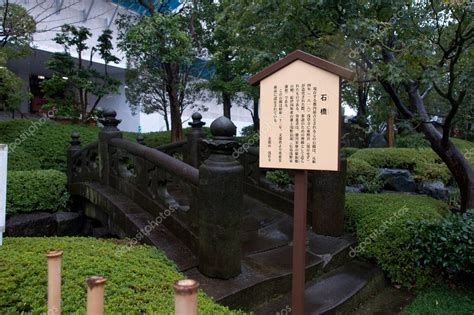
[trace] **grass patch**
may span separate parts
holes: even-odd
[[[434,314],[453,315],[470,315],[474,314],[474,286],[466,287],[459,287],[452,289],[445,285],[438,285],[424,290],[416,297],[414,301],[403,310],[402,315],[430,315]]]
[[[47,313],[47,268],[45,254],[48,250],[59,249],[64,250],[62,266],[62,310],[64,314],[85,314],[86,298],[86,289],[85,280],[87,276],[100,275],[107,277],[105,304],[105,314],[173,314],[174,306],[174,296],[172,285],[176,280],[184,278],[172,263],[160,251],[148,246],[135,246],[128,250],[123,250],[123,246],[109,240],[99,240],[92,238],[5,238],[5,243],[0,249],[0,308],[3,314],[12,314],[25,313],[32,314]],[[231,311],[224,307],[216,304],[201,292],[199,298],[199,314],[243,314]],[[122,248],[122,255],[116,255]]]

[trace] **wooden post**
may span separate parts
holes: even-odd
[[[293,239],[293,267],[292,290],[292,312],[296,315],[304,315],[304,301],[305,279],[305,267],[306,245],[305,239],[306,237],[306,221],[307,199],[307,170],[296,170],[295,173],[294,210]]]
[[[86,282],[88,286],[87,293],[87,315],[104,315],[104,286],[106,282],[106,278],[98,276],[93,276],[88,278],[87,278]]]
[[[60,251],[53,251],[48,253],[47,252],[48,272],[48,315],[52,315],[61,314],[61,258],[64,252]]]
[[[174,286],[175,296],[175,315],[198,315],[197,292],[200,285],[197,281],[190,279],[183,279],[175,282]]]
[[[393,147],[395,146],[395,132],[394,127],[395,121],[394,112],[391,105],[387,118],[387,131],[386,135],[388,147],[392,148]]]
[[[6,210],[6,201],[7,169],[8,147],[6,144],[0,144],[0,247],[3,243],[3,233],[5,232]]]

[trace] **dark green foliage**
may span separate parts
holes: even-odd
[[[401,314],[406,315],[429,315],[433,314],[454,315],[470,315],[474,314],[474,285],[451,288],[444,284],[442,285],[436,285],[421,292],[412,303],[405,308]]]
[[[474,208],[463,213],[449,213],[441,222],[437,221],[427,220],[412,223],[410,227],[414,236],[415,248],[415,253],[418,259],[420,266],[432,268],[437,271],[441,271],[445,275],[449,277],[460,276],[467,274],[474,276]]]
[[[358,151],[359,149],[360,148],[347,147],[343,147],[342,149],[341,147],[341,152],[343,153],[346,158],[348,158]]]
[[[84,314],[86,305],[86,276],[101,275],[107,278],[105,293],[105,314],[172,314],[174,310],[174,296],[172,285],[176,280],[185,278],[161,252],[149,246],[138,246],[126,247],[122,241],[109,241],[90,238],[64,238],[6,238],[4,245],[0,249],[0,308],[3,314],[17,314],[22,313],[35,314],[46,313],[47,289],[47,266],[44,254],[49,251],[60,249],[64,251],[62,262],[62,313],[67,314]],[[208,297],[199,293],[199,314],[242,314],[216,304]]]
[[[53,169],[61,171],[65,171],[66,167],[66,151],[69,146],[70,136],[73,131],[78,131],[81,135],[81,140],[84,145],[94,141],[97,137],[99,129],[82,125],[65,125],[44,119],[36,120],[20,120],[13,120],[0,122],[0,142],[9,144],[9,164],[8,166],[10,170],[21,170],[34,168],[27,164],[33,165],[39,169]],[[17,165],[15,161],[22,163]]]
[[[43,119],[37,120],[21,120],[13,120],[0,122],[0,142],[10,144],[9,161],[8,167],[10,170],[54,169],[65,172],[66,168],[66,153],[69,146],[70,136],[72,132],[76,131],[80,133],[83,146],[97,140],[99,128],[82,125],[77,125],[61,124],[56,122]],[[154,147],[170,143],[170,132],[165,131],[163,132],[155,132],[143,134],[147,146]],[[136,133],[130,132],[123,132],[124,138],[132,141],[136,141]],[[210,128],[203,128],[205,135],[210,138]],[[34,131],[29,132],[29,127],[33,131],[32,124],[37,126]],[[187,128],[183,130],[186,135],[191,129]],[[17,141],[18,145],[12,145]]]
[[[416,180],[420,181],[427,180],[440,180],[447,183],[451,177],[450,173],[446,166],[432,150],[427,148],[423,149],[403,148],[371,148],[359,150],[351,156],[351,158],[363,160],[365,161],[375,168],[398,168],[407,169],[413,172]]]
[[[355,158],[348,158],[347,161],[347,184],[352,185],[360,183],[361,179],[367,180],[371,180],[377,178],[377,169],[369,164],[369,163],[363,160]]]
[[[430,147],[430,143],[426,140],[422,134],[414,132],[408,132],[396,136],[395,141],[395,146],[398,148],[415,148]]]
[[[291,183],[291,179],[289,175],[286,171],[282,170],[276,170],[274,171],[267,171],[266,174],[266,178],[271,182],[281,187],[285,187],[289,185]]]
[[[346,198],[346,224],[348,231],[355,233],[359,244],[353,251],[358,255],[372,259],[384,270],[392,282],[401,284],[408,287],[415,285],[419,287],[427,284],[430,279],[428,269],[420,268],[414,253],[415,246],[413,233],[408,226],[408,221],[417,222],[424,219],[439,220],[447,213],[447,205],[441,202],[426,196],[414,196],[403,194],[361,194],[347,193]]]
[[[54,212],[56,211],[65,210],[69,199],[69,195],[66,188],[66,177],[64,173],[54,170],[38,170],[34,171],[12,171],[8,172],[7,187],[7,216],[11,216],[18,213],[24,213],[38,211]]]

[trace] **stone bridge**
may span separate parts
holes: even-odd
[[[87,216],[99,220],[116,236],[131,239],[131,243],[141,242],[156,246],[174,261],[180,271],[200,282],[203,290],[219,302],[234,308],[241,308],[259,313],[273,313],[285,308],[285,295],[291,290],[291,255],[293,192],[276,186],[264,178],[266,170],[258,168],[258,148],[239,144],[235,137],[236,127],[228,118],[220,117],[211,124],[212,139],[205,139],[200,114],[194,113],[188,140],[155,148],[146,147],[142,136],[138,136],[136,142],[123,139],[115,111],[106,111],[101,122],[103,126],[98,141],[81,147],[79,134],[73,132],[68,151],[68,184],[71,195]],[[308,221],[313,225],[307,229],[306,278],[310,289],[321,298],[328,295],[324,302],[309,307],[317,311],[338,309],[366,286],[378,274],[372,267],[351,260],[348,249],[355,243],[351,236],[344,235],[344,214],[345,162],[342,158],[342,172],[310,172],[309,177]],[[279,296],[280,301],[269,306],[261,303]],[[284,308],[272,309],[279,303]]]

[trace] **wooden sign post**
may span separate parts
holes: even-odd
[[[297,50],[248,79],[251,85],[260,85],[260,141],[259,164],[261,168],[284,169],[295,169],[293,244],[292,314],[303,315],[304,309],[305,263],[306,247],[305,243],[306,229],[307,194],[307,170],[318,170],[338,171],[339,165],[340,135],[340,78],[351,79],[353,75],[352,71],[301,51]]]

